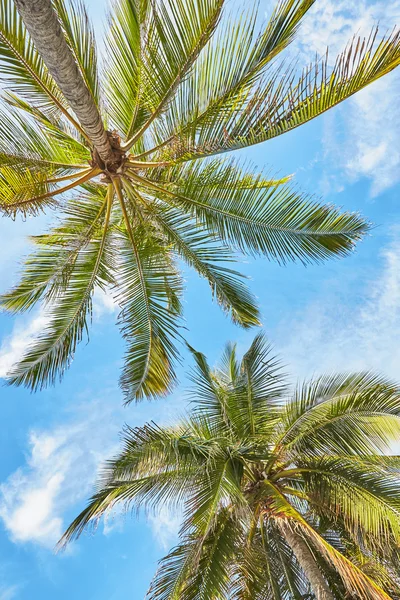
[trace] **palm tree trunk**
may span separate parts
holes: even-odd
[[[92,142],[100,157],[106,163],[113,161],[113,151],[98,109],[91,94],[86,85],[76,63],[73,55],[66,41],[56,14],[50,0],[14,0],[15,5],[38,51],[55,81],[74,112],[88,137]]]
[[[289,524],[281,524],[280,529],[284,537],[291,548],[309,582],[317,600],[334,600],[334,597],[308,546],[300,535],[293,531]]]

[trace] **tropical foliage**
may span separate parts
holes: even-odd
[[[67,368],[90,323],[94,288],[110,289],[120,310],[119,323],[127,348],[121,383],[127,401],[168,393],[174,382],[181,328],[183,283],[178,261],[183,260],[208,281],[214,298],[236,323],[246,328],[260,323],[256,302],[232,264],[238,253],[263,256],[284,263],[295,259],[304,263],[347,254],[369,227],[360,216],[325,206],[292,185],[287,177],[278,179],[237,158],[221,155],[265,141],[307,122],[397,67],[400,61],[400,33],[396,31],[377,42],[375,30],[368,40],[353,39],[330,70],[327,58],[319,59],[300,73],[280,60],[281,54],[293,40],[301,22],[314,0],[279,0],[266,24],[260,28],[256,9],[232,15],[223,0],[116,0],[111,8],[103,58],[98,59],[93,29],[81,2],[54,0],[52,4],[78,72],[105,124],[113,161],[103,160],[58,87],[11,0],[0,0],[0,61],[2,100],[0,119],[0,209],[6,216],[33,216],[52,207],[60,217],[52,231],[33,239],[37,249],[27,258],[20,282],[0,299],[1,308],[17,314],[43,302],[48,313],[47,325],[11,372],[9,382],[35,390],[55,381]]]
[[[162,561],[149,591],[151,600],[238,599],[265,600],[318,598],[341,600],[351,598],[378,600],[400,598],[399,546],[400,540],[400,457],[389,455],[393,442],[400,436],[400,387],[381,377],[368,373],[339,374],[320,377],[291,388],[263,335],[258,335],[240,362],[234,345],[228,345],[217,368],[210,369],[205,356],[193,350],[196,366],[193,372],[192,411],[179,425],[163,428],[154,423],[125,431],[123,451],[106,465],[97,489],[88,506],[69,527],[61,543],[67,543],[116,505],[156,512],[162,507],[181,511],[183,520],[179,543]]]

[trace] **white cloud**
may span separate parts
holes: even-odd
[[[93,297],[93,315],[95,320],[99,320],[104,316],[116,315],[119,309],[117,304],[112,294],[108,291],[104,291],[100,288],[96,288]]]
[[[93,489],[93,484],[98,472],[99,465],[117,450],[118,444],[118,433],[122,411],[113,409],[104,402],[94,402],[81,408],[82,413],[75,421],[48,431],[32,431],[29,436],[26,464],[15,471],[0,487],[0,516],[11,539],[18,543],[31,542],[52,548],[59,538],[65,525],[64,518],[65,512],[89,496]]]
[[[12,366],[21,359],[26,351],[28,346],[32,343],[34,339],[46,325],[47,321],[46,317],[42,311],[41,311],[32,318],[23,318],[17,321],[11,334],[4,339],[0,347],[0,378],[6,377]]]
[[[348,0],[326,0],[322,2],[316,2],[303,21],[298,37],[303,53],[312,59],[316,51],[321,55],[325,54],[327,45],[329,45],[332,63],[336,54],[342,51],[353,35],[368,35],[375,26],[379,25],[381,34],[397,25],[400,12],[400,0],[393,0],[389,3],[383,0],[359,0],[355,2],[348,2]]]
[[[299,377],[308,377],[314,373],[359,370],[372,370],[383,373],[400,382],[400,343],[400,232],[394,235],[392,243],[382,251],[380,259],[381,264],[375,279],[371,281],[365,281],[365,289],[361,303],[350,303],[345,295],[350,293],[345,281],[338,287],[333,286],[330,290],[296,315],[281,328],[279,338],[288,341],[279,345],[285,361]],[[346,300],[342,301],[342,293]]]
[[[16,543],[33,543],[52,550],[72,516],[76,516],[94,490],[94,483],[103,462],[118,452],[120,448],[119,433],[126,413],[121,405],[110,400],[117,393],[114,388],[107,392],[104,399],[82,404],[73,408],[74,416],[67,423],[57,427],[30,431],[25,463],[10,475],[0,486],[0,516],[11,540]],[[155,418],[159,423],[175,421],[176,411],[181,410],[182,400],[178,397],[159,402],[157,406],[144,403],[137,406],[132,419],[132,413],[129,421],[130,425],[136,426]],[[166,517],[163,511],[159,521],[149,520],[156,540],[160,545],[166,544],[177,522],[173,517],[160,529],[161,524]],[[105,535],[122,530],[126,514],[119,510],[111,512],[103,522],[102,530]]]
[[[19,589],[20,591],[20,586],[16,585],[6,586],[0,585],[0,600],[12,600],[17,596]]]
[[[397,109],[400,81],[399,75],[395,72],[381,79],[348,100],[328,121],[325,132],[324,143],[328,162],[341,170],[347,179],[352,182],[366,176],[371,182],[371,196],[376,196],[400,181],[400,150],[398,150],[398,141],[400,137],[400,117]],[[345,0],[327,0],[323,2],[316,2],[305,18],[299,33],[296,51],[300,50],[302,61],[313,60],[315,53],[324,56],[327,44],[330,49],[330,61],[332,66],[337,54],[344,49],[353,34],[367,36],[374,26],[380,25],[378,37],[391,30],[399,20],[400,10],[400,0],[394,0],[390,3],[381,0],[370,2],[363,0],[356,2],[349,2]],[[325,192],[328,181],[332,191],[339,191],[335,177],[327,175],[325,179]],[[342,119],[342,123],[338,122],[339,114]]]
[[[164,507],[155,515],[149,515],[149,521],[152,529],[153,535],[157,542],[164,550],[168,550],[177,540],[178,534],[182,521],[182,516],[179,512],[174,512],[165,507]]]

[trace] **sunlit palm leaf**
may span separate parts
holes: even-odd
[[[57,298],[49,305],[47,313],[48,321],[44,329],[34,343],[27,351],[22,359],[11,371],[9,375],[9,382],[18,385],[24,385],[34,390],[42,388],[51,383],[61,376],[73,358],[77,345],[88,328],[88,320],[91,314],[92,296],[95,287],[109,284],[112,279],[114,252],[109,239],[109,226],[112,202],[112,190],[109,190],[107,211],[101,233],[97,236],[93,236],[88,244],[77,254],[68,274],[63,292],[62,302]]]
[[[152,3],[145,29],[140,32],[142,36],[146,32],[145,43],[141,42],[141,54],[140,81],[141,85],[140,94],[141,103],[150,113],[149,117],[126,144],[127,148],[131,147],[143,134],[155,119],[160,116],[181,82],[185,77],[202,50],[209,40],[214,32],[225,0],[171,0],[161,2],[157,1]]]
[[[299,451],[320,455],[327,452],[339,454],[375,453],[377,449],[385,452],[398,437],[400,429],[399,387],[383,378],[370,374],[355,374],[330,377],[325,377],[307,384],[298,390],[292,404],[288,404],[285,422],[286,430],[280,442],[289,452],[292,447]],[[385,413],[385,420],[380,419],[381,413]],[[347,434],[351,430],[351,437]]]
[[[255,87],[227,100],[223,95],[219,101],[211,102],[209,110],[201,111],[194,104],[192,120],[187,118],[187,124],[182,126],[184,115],[178,113],[178,119],[172,115],[167,135],[159,132],[156,146],[160,146],[160,158],[188,160],[203,156],[208,156],[249,146],[270,139],[305,123],[328,110],[397,67],[400,63],[400,34],[397,29],[388,37],[376,43],[377,29],[374,29],[367,40],[355,38],[337,59],[334,67],[329,70],[329,55],[307,68],[299,78],[292,67],[285,72],[280,66],[269,69]],[[174,122],[180,123],[180,129],[175,131]],[[197,99],[197,90],[189,94]]]
[[[175,378],[173,364],[177,357],[176,341],[179,337],[178,328],[181,313],[180,298],[182,285],[180,277],[161,241],[149,236],[148,230],[142,226],[136,226],[134,232],[129,225],[129,214],[125,212],[125,229],[121,230],[120,266],[118,280],[118,301],[121,307],[120,321],[122,334],[128,345],[121,382],[127,402],[140,399],[144,396],[153,397],[164,394],[170,390]]]
[[[106,92],[111,120],[126,137],[130,137],[135,129],[137,119],[141,124],[144,118],[148,117],[148,111],[140,107],[140,91],[143,84],[142,80],[143,72],[143,58],[142,54],[146,36],[147,27],[146,23],[152,3],[147,0],[120,0],[114,3],[113,10],[109,17],[110,27],[107,35],[108,47],[110,51],[106,57],[107,75],[105,79]]]
[[[342,519],[345,527],[356,542],[361,534],[367,547],[371,545],[375,551],[377,543],[384,549],[390,544],[390,540],[399,545],[400,537],[400,502],[399,498],[400,484],[398,476],[388,476],[384,469],[380,469],[364,463],[344,458],[321,458],[317,461],[305,461],[304,468],[310,470],[304,473],[305,488],[310,496],[310,504],[314,497],[321,511],[325,505],[330,516],[336,515]]]
[[[228,265],[234,262],[235,257],[226,246],[216,244],[215,237],[197,228],[196,223],[193,219],[183,216],[180,211],[161,203],[154,203],[142,196],[142,200],[145,205],[150,217],[165,236],[167,243],[170,244],[179,257],[196,270],[198,274],[207,279],[213,294],[222,308],[231,315],[233,321],[245,327],[259,324],[256,302],[243,282],[243,276]]]
[[[17,169],[7,166],[3,166],[0,171],[0,212],[7,215],[14,216],[18,213],[35,215],[46,207],[55,205],[52,196],[47,197],[46,194],[51,192],[47,179],[39,174],[35,175],[27,168],[24,170]]]
[[[94,238],[98,239],[98,235],[103,226],[107,200],[104,190],[100,188],[86,194],[82,194],[78,199],[72,200],[66,205],[64,218],[60,225],[47,234],[33,237],[32,240],[38,248],[26,260],[20,281],[13,289],[0,297],[0,307],[14,313],[22,312],[32,308],[42,297],[46,303],[54,302],[64,291],[80,251]]]
[[[196,140],[196,127],[215,122],[217,112],[220,118],[244,106],[254,83],[262,74],[271,61],[293,38],[301,19],[313,4],[315,0],[284,0],[277,5],[264,29],[260,31],[257,26],[257,14],[253,7],[234,20],[225,19],[211,43],[200,56],[191,74],[178,89],[176,96],[170,105],[163,122],[155,124],[152,132],[154,137],[153,146],[171,146],[170,150],[180,155],[190,151],[186,145],[189,140],[193,150],[195,146],[207,153],[213,149],[213,140],[201,135]]]
[[[180,182],[173,186],[155,183],[132,172],[131,178],[149,193],[182,210],[187,214],[196,218],[202,226],[212,231],[231,247],[244,253],[265,255],[282,263],[292,260],[299,260],[305,263],[322,260],[335,255],[344,255],[354,247],[355,240],[363,236],[369,227],[356,213],[341,213],[335,208],[320,204],[315,200],[300,193],[288,186],[279,185],[265,188],[255,187],[251,188],[235,187],[236,179],[242,180],[243,176],[228,169],[224,174],[224,165],[218,162],[212,166],[217,173],[219,184],[207,186],[201,185],[204,173],[210,166],[202,163],[188,166],[181,174]],[[221,178],[226,179],[223,184]]]

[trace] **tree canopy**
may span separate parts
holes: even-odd
[[[358,598],[365,600],[400,599],[399,554],[400,530],[400,457],[392,454],[393,443],[398,441],[400,433],[400,386],[372,372],[324,375],[292,387],[263,335],[259,334],[240,361],[234,345],[227,346],[217,367],[211,369],[204,354],[192,350],[196,368],[192,371],[191,412],[175,426],[161,426],[151,422],[142,427],[125,428],[121,453],[106,463],[94,494],[87,507],[70,525],[60,543],[64,545],[90,527],[115,506],[157,514],[162,507],[183,515],[179,542],[161,562],[148,594],[150,600],[298,600],[302,599],[335,600]]]
[[[316,262],[348,254],[370,227],[363,217],[325,204],[298,189],[288,177],[277,177],[231,153],[271,139],[311,120],[394,69],[400,62],[400,31],[379,39],[375,28],[368,39],[353,38],[331,70],[326,56],[302,70],[282,58],[314,0],[280,0],[262,25],[255,6],[235,14],[223,0],[116,0],[110,9],[103,56],[99,59],[93,27],[80,1],[36,0],[38,11],[30,11],[22,0],[0,0],[0,66],[2,99],[0,117],[0,212],[12,217],[36,215],[51,208],[59,219],[50,231],[33,239],[36,249],[27,259],[19,283],[0,298],[0,307],[15,314],[43,303],[48,319],[44,329],[9,375],[9,382],[36,390],[55,382],[71,363],[78,343],[87,335],[91,319],[93,291],[98,287],[111,293],[120,312],[118,322],[127,346],[121,380],[126,402],[168,394],[176,380],[175,369],[182,332],[182,296],[184,285],[179,260],[183,261],[208,281],[213,297],[234,322],[245,328],[261,324],[257,303],[234,264],[240,255],[262,256],[283,264],[289,261]]]

